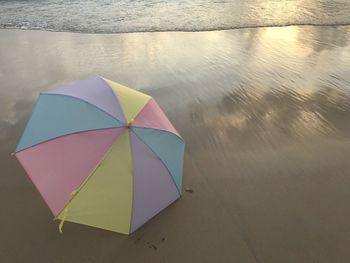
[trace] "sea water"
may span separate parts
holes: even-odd
[[[98,33],[133,32],[162,31],[200,31],[253,27],[297,25],[345,25],[350,24],[350,1],[342,0],[206,0],[149,0],[145,1],[135,0],[33,0],[20,1],[8,0],[0,0],[0,28],[42,29],[44,30]]]

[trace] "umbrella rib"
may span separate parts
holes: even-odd
[[[108,127],[100,128],[85,130],[78,131],[57,136],[40,142],[32,145],[26,148],[24,148],[20,150],[15,152],[14,154],[16,154],[23,151],[39,145],[50,141],[53,140],[67,136],[73,135],[75,134],[87,132],[94,131],[109,129],[125,128],[123,127],[125,126],[120,126],[122,127]]]
[[[180,196],[181,196],[181,189],[178,189],[178,187],[170,171],[163,161],[153,149],[146,143],[144,141],[138,134],[131,129],[131,130],[133,133],[134,134],[143,142],[141,143],[144,143],[161,162],[167,170],[171,179],[173,182]]]
[[[133,149],[132,144],[132,140],[130,134],[129,135],[130,153],[131,153],[132,171],[132,199],[131,208],[130,219],[129,230],[129,234],[131,233],[133,216],[134,208],[134,203],[135,181],[134,166]],[[132,130],[130,129],[128,128],[128,130]]]
[[[139,126],[134,126],[132,127],[138,128],[153,129],[162,131],[171,133],[175,135],[180,138],[183,142],[184,143],[185,143],[183,139],[179,135],[181,134],[177,134],[164,129],[159,128],[155,128]],[[153,99],[155,101],[153,97],[151,97],[151,98],[143,107],[135,116],[133,119],[133,120],[137,120],[136,119],[146,107]],[[178,131],[174,128],[177,133]]]
[[[147,129],[157,130],[162,132],[166,132],[171,134],[175,136],[179,139],[185,144],[185,142],[183,138],[176,134],[170,131],[164,129],[158,128],[145,127],[141,126],[134,126],[133,124],[132,128],[136,128]]]
[[[29,124],[32,119],[34,115],[34,112],[38,104],[38,100],[39,102],[38,98],[37,101],[36,101],[34,106],[33,107],[32,112],[27,122],[27,124],[24,129],[19,141],[19,143],[23,140],[22,139],[28,128],[28,122]],[[16,148],[15,153],[20,152],[18,151],[17,150],[18,146],[19,144],[18,144]]]
[[[117,95],[113,89],[109,84],[106,79],[105,79],[102,77],[100,77],[110,89],[114,97],[115,98],[118,105],[124,118],[124,122],[121,122],[123,123],[125,122],[126,123],[129,121],[127,120],[125,115],[121,104],[119,100]]]
[[[133,118],[134,121],[146,107],[152,100],[154,98],[150,96],[150,99],[148,101],[140,110]]]
[[[107,157],[111,150],[113,146],[122,134],[121,133],[111,145],[104,155],[94,168],[81,184],[80,186],[72,191],[71,196],[67,203],[66,204],[54,218],[54,220],[58,219],[58,216],[67,209],[68,209],[70,203],[71,203],[75,196],[77,196],[80,191],[89,180],[105,159]]]
[[[122,121],[118,119],[114,116],[103,109],[92,103],[88,101],[81,98],[80,98],[73,96],[65,94],[53,93],[40,93],[40,95],[57,96],[63,96],[68,97],[84,102],[93,107],[96,108],[101,111],[108,115],[119,122],[123,125],[125,124],[124,121]]]

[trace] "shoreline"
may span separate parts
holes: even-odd
[[[214,32],[220,32],[250,29],[274,28],[302,27],[335,27],[333,28],[350,26],[350,23],[325,24],[299,23],[301,24],[294,23],[289,24],[279,25],[268,25],[258,26],[260,25],[252,26],[233,27],[227,28],[204,29],[202,30],[167,30],[161,31],[163,30],[155,31],[136,31],[104,32],[96,32],[74,31],[57,31],[52,29],[38,28],[27,28],[5,27],[0,27],[0,30],[9,30],[32,31],[39,31],[46,32],[63,33],[86,34],[108,35],[111,34],[124,34],[147,33],[191,33]]]

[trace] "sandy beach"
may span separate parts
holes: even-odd
[[[295,263],[348,262],[350,255],[349,187],[350,179],[350,26],[291,26],[203,32],[132,33],[120,34],[89,34],[12,30],[0,30],[0,157],[2,170],[0,178],[0,234],[0,262],[124,262],[190,262],[242,262]],[[39,92],[52,89],[61,85],[98,74],[153,96],[186,141],[184,187],[191,188],[194,192],[183,192],[183,197],[130,236],[127,236],[67,222],[62,235],[58,231],[58,222],[54,221],[48,208],[19,164],[12,155]]]

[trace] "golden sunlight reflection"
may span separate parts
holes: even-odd
[[[305,57],[311,53],[312,49],[305,46],[298,35],[303,33],[299,31],[301,27],[292,26],[283,28],[277,27],[272,27],[266,28],[262,31],[261,38],[265,44],[265,49],[267,45],[275,46],[277,42],[282,50],[284,48],[284,52],[294,56],[301,57]]]
[[[107,34],[102,35],[31,32],[12,33],[2,39],[4,46],[14,46],[18,51],[14,53],[4,52],[0,62],[7,65],[9,69],[3,75],[11,75],[13,71],[27,81],[25,87],[20,83],[12,83],[9,78],[4,78],[3,83],[12,92],[6,92],[3,88],[0,93],[1,119],[12,127],[24,113],[22,109],[34,102],[39,90],[51,89],[58,85],[87,77],[92,74],[98,74],[145,92],[160,99],[162,105],[175,115],[183,109],[187,109],[184,115],[192,118],[191,127],[196,125],[207,128],[213,136],[219,136],[222,142],[231,140],[241,144],[247,141],[262,140],[266,141],[273,140],[278,136],[291,139],[299,137],[308,138],[334,133],[348,128],[343,123],[347,121],[346,114],[350,108],[347,101],[346,86],[349,80],[347,72],[343,70],[348,60],[343,54],[349,54],[348,40],[350,35],[346,27],[326,28],[326,37],[322,37],[318,28],[308,27],[285,27],[190,33],[178,32],[159,33]],[[31,41],[35,43],[29,52],[27,46]],[[22,96],[21,102],[16,100]],[[36,63],[32,63],[34,56]]]

